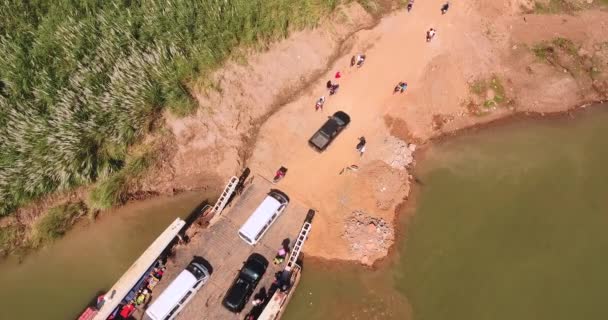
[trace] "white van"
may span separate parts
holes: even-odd
[[[251,245],[255,245],[262,237],[278,217],[284,210],[289,202],[288,196],[279,190],[272,189],[263,201],[240,229],[238,233],[240,238]]]
[[[208,280],[210,275],[208,270],[201,264],[193,260],[160,295],[150,306],[146,311],[146,319],[157,320],[167,320],[174,319],[194,295]]]

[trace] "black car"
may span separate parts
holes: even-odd
[[[348,125],[350,121],[350,117],[346,113],[342,111],[338,111],[326,121],[324,125],[309,139],[309,144],[319,151],[324,151],[327,147],[340,132]]]
[[[242,310],[249,299],[258,283],[264,274],[268,265],[268,260],[261,255],[256,253],[252,253],[244,264],[222,302],[225,307],[229,310],[236,313]]]

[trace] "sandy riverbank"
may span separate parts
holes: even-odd
[[[183,190],[220,189],[228,178],[248,166],[255,172],[268,177],[281,165],[289,168],[288,176],[276,186],[319,212],[306,252],[317,257],[360,261],[369,264],[386,255],[394,237],[392,226],[397,206],[409,195],[409,144],[421,145],[435,137],[523,112],[561,112],[588,102],[605,99],[608,86],[608,13],[597,8],[553,15],[532,13],[534,3],[521,0],[454,2],[446,15],[440,14],[441,0],[415,3],[413,11],[396,10],[378,21],[357,4],[339,9],[316,29],[296,33],[260,54],[229,63],[212,77],[212,85],[194,90],[201,107],[194,116],[178,119],[165,117],[170,134],[159,162],[133,191],[151,194],[165,194]],[[323,154],[315,153],[306,142],[328,115],[341,109],[351,115],[352,123]],[[314,111],[314,102],[319,96],[326,95],[325,84],[338,70],[342,75],[338,94],[329,98],[323,111]],[[349,68],[350,56],[360,52],[367,54],[367,63],[360,69]],[[354,148],[360,135],[368,140],[367,152],[361,158]],[[401,80],[410,84],[405,94],[393,94],[392,89]],[[432,43],[425,42],[424,34],[431,26],[439,31]],[[356,163],[360,170],[340,173],[343,168]]]
[[[280,187],[320,212],[306,250],[311,255],[333,259],[357,260],[368,265],[386,255],[395,235],[384,225],[392,223],[397,205],[408,196],[410,180],[406,161],[395,165],[395,160],[410,156],[409,152],[401,153],[404,145],[425,143],[430,139],[469,127],[526,112],[544,113],[565,111],[586,102],[605,99],[606,74],[590,75],[586,70],[606,67],[606,51],[603,44],[608,38],[597,29],[605,29],[606,12],[591,11],[581,12],[576,16],[564,15],[523,15],[516,9],[505,15],[516,4],[494,3],[454,5],[444,17],[439,12],[441,0],[417,5],[411,13],[400,11],[386,17],[373,29],[357,33],[351,50],[336,60],[316,84],[282,108],[262,125],[252,156],[247,163],[256,171],[269,176],[282,164],[290,169],[288,176],[282,181]],[[324,154],[314,153],[305,142],[327,115],[342,109],[351,115],[352,123]],[[315,112],[312,106],[317,97],[324,94],[324,82],[341,70],[340,92],[329,100],[322,112]],[[369,59],[361,69],[350,69],[349,60],[353,53],[364,51]],[[361,158],[354,149],[358,136],[366,136],[368,143],[367,152]],[[392,87],[402,79],[410,84],[405,94],[392,94]],[[424,31],[430,27],[437,29],[439,36],[431,43],[424,42]],[[543,50],[550,50],[551,56],[540,57],[534,48],[550,42]],[[357,164],[360,169],[356,172],[338,173],[349,164]],[[594,57],[597,66],[588,65],[587,56]],[[569,39],[568,45],[556,42],[557,38]]]

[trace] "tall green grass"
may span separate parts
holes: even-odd
[[[150,151],[137,155],[128,157],[126,164],[121,171],[102,180],[96,185],[92,189],[89,195],[89,206],[94,209],[107,209],[117,204],[124,203],[127,199],[129,186],[132,181],[140,177],[151,164],[153,155]]]
[[[11,252],[12,249],[17,246],[20,241],[20,237],[22,236],[22,231],[18,226],[14,225],[7,225],[0,228],[0,257],[1,257]]]
[[[30,238],[29,245],[34,248],[38,247],[63,235],[74,223],[77,219],[86,214],[87,210],[86,206],[81,202],[76,203],[67,203],[49,209],[47,213],[39,217],[34,223],[30,232]]]
[[[182,116],[191,112],[197,107],[189,91],[189,84],[197,78],[203,77],[225,60],[236,48],[262,44],[285,37],[290,30],[314,25],[320,17],[334,9],[339,0],[127,0],[53,0],[19,1],[5,0],[0,5],[0,215],[10,214],[15,208],[44,194],[102,180],[121,186],[120,176],[110,178],[124,167],[128,146],[138,141],[146,132],[154,115],[165,107]]]

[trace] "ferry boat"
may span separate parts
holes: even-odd
[[[102,320],[111,319],[115,317],[119,310],[121,305],[125,304],[134,299],[139,289],[149,278],[150,273],[157,265],[159,258],[163,253],[177,238],[179,233],[186,224],[184,220],[177,218],[142,254],[129,268],[107,293],[99,296],[93,306],[89,306],[78,318],[78,320]]]
[[[298,263],[298,259],[304,244],[307,239],[312,227],[312,220],[316,212],[311,209],[308,213],[306,219],[298,236],[293,249],[286,266],[277,279],[278,287],[269,300],[261,313],[257,318],[259,320],[277,320],[281,318],[299,283],[301,275],[302,269]]]

